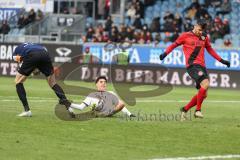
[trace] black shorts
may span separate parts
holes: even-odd
[[[208,79],[209,78],[208,75],[206,68],[200,65],[196,64],[195,64],[193,65],[192,65],[187,68],[187,72],[190,76],[191,78],[195,80],[196,84],[196,88],[198,89],[200,88],[200,84],[204,79]]]
[[[33,70],[37,68],[42,73],[47,77],[53,74],[53,68],[51,60],[49,55],[48,52],[44,51],[34,51],[36,52],[31,52],[26,56],[23,57],[22,65],[21,66],[18,70],[19,73],[23,75],[28,76],[33,72]]]

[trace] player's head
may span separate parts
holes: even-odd
[[[107,78],[104,76],[101,76],[97,77],[97,78],[95,82],[96,86],[98,91],[106,91],[107,83]]]
[[[200,37],[201,35],[202,37],[202,35],[205,30],[207,25],[206,21],[201,19],[202,20],[198,20],[194,26],[193,30],[194,34],[195,34]]]

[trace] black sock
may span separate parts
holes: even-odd
[[[52,88],[57,96],[60,100],[65,100],[66,98],[65,94],[61,87],[57,84],[55,84]]]
[[[26,111],[29,111],[30,110],[26,96],[26,92],[24,87],[23,84],[24,83],[19,83],[17,84],[16,85],[16,89],[18,96],[22,103],[24,107],[25,112]]]

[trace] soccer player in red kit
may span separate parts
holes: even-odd
[[[181,120],[185,120],[186,118],[186,112],[193,107],[196,106],[196,110],[194,116],[197,118],[203,118],[203,114],[201,112],[201,107],[204,100],[207,96],[207,92],[209,85],[209,79],[205,64],[204,54],[204,50],[206,47],[206,49],[210,55],[223,64],[224,64],[228,67],[230,67],[230,62],[223,59],[219,56],[211,46],[209,38],[208,38],[204,32],[203,32],[206,27],[206,22],[203,20],[199,20],[194,26],[193,30],[191,31],[182,33],[173,44],[170,45],[163,54],[160,55],[160,60],[163,60],[172,50],[180,45],[183,45],[183,52],[185,56],[186,61],[186,65],[187,71],[190,76],[190,77],[196,81],[196,87],[198,90],[198,92],[191,100],[187,105],[181,108]]]

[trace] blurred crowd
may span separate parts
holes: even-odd
[[[178,37],[180,33],[186,31],[190,31],[197,19],[205,19],[208,25],[206,31],[210,38],[213,43],[217,39],[222,38],[226,35],[230,33],[230,29],[229,20],[225,18],[220,18],[227,14],[231,13],[231,4],[229,0],[210,0],[212,1],[205,0],[205,4],[201,4],[196,0],[192,0],[192,3],[183,10],[182,13],[173,13],[169,11],[165,12],[162,23],[160,22],[161,17],[158,16],[153,18],[150,24],[143,23],[144,21],[144,12],[147,6],[154,5],[155,1],[153,0],[146,0],[143,2],[139,0],[132,0],[127,3],[126,8],[126,15],[128,19],[132,22],[131,25],[127,24],[122,24],[117,26],[112,20],[111,16],[108,16],[104,24],[99,24],[95,26],[96,27],[91,26],[87,28],[86,35],[82,36],[82,42],[106,42],[110,41],[114,42],[129,41],[135,43],[144,44],[164,42],[165,43],[169,42],[173,42]],[[213,18],[208,12],[208,7],[214,7],[217,11]],[[225,43],[227,47],[232,44],[228,38]],[[180,3],[175,5],[178,7],[183,7]]]
[[[43,19],[44,14],[43,13],[42,11],[38,9],[35,13],[35,11],[36,10],[32,9],[28,12],[20,15],[17,23],[19,29],[20,29],[26,26],[31,23],[36,22],[34,21],[38,21],[42,19]]]
[[[34,9],[32,9],[28,12],[25,12],[19,16],[18,23],[17,21],[17,26],[19,29],[23,28],[29,24],[39,20],[43,19],[44,14],[43,13],[42,11],[38,9],[35,13]],[[8,34],[10,32],[11,28],[11,27],[7,20],[3,20],[1,24],[0,25],[0,34]],[[14,27],[16,27],[15,25]]]
[[[205,19],[208,25],[206,31],[213,43],[218,39],[223,39],[225,35],[230,34],[230,30],[229,19],[225,18],[232,10],[230,0],[205,0],[204,4],[200,4],[198,0],[192,0],[192,3],[187,6],[183,6],[180,2],[176,2],[176,8],[180,8],[182,12],[172,12],[168,10],[164,13],[162,17],[154,15],[154,17],[150,19],[150,23],[146,21],[146,10],[147,8],[155,5],[156,0],[127,0],[126,3],[124,23],[121,24],[113,22],[116,20],[109,15],[110,5],[110,0],[98,0],[96,6],[96,19],[101,19],[100,23],[88,26],[86,30],[86,34],[82,35],[81,40],[83,42],[120,42],[125,41],[142,44],[159,43],[166,44],[166,43],[175,41],[179,35],[183,32],[191,30],[195,22],[199,19]],[[16,27],[20,29],[36,21],[38,21],[44,18],[44,14],[41,10],[37,10],[31,9],[31,10],[20,15]],[[6,20],[3,20],[0,26],[0,34],[8,34],[11,28]],[[79,12],[77,9],[70,9],[63,5],[60,9],[61,13],[70,14],[75,14]],[[87,10],[87,17],[92,16],[92,3],[86,3],[85,9]],[[231,46],[231,42],[230,39],[225,39],[224,45]],[[215,8],[215,15],[209,13],[209,8]],[[161,0],[162,2],[168,0]]]

